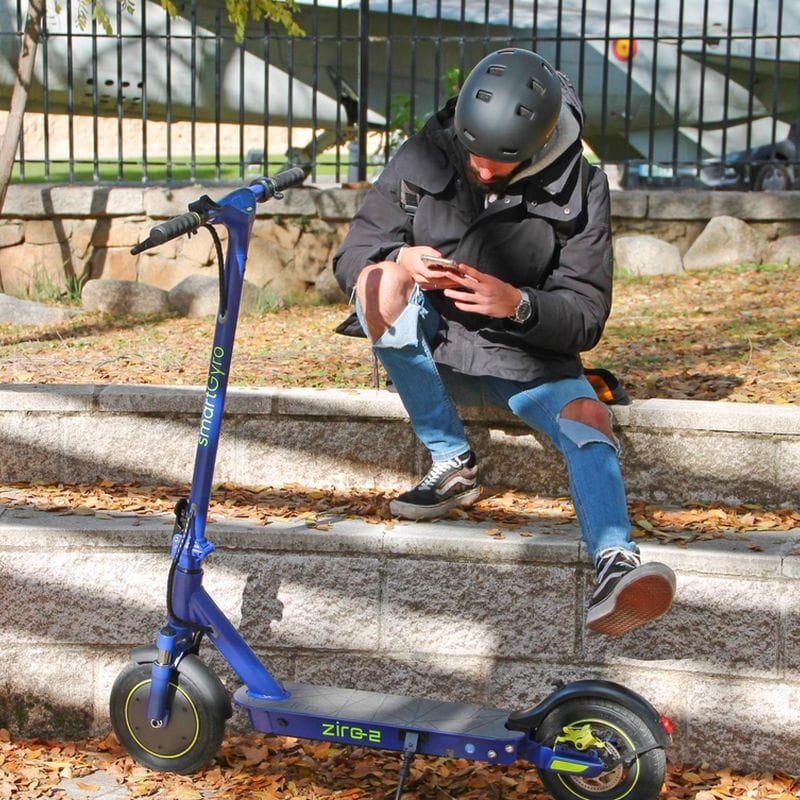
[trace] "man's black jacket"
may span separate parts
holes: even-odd
[[[439,334],[433,345],[435,360],[467,374],[490,375],[521,381],[550,380],[581,375],[580,353],[597,345],[611,308],[612,270],[609,195],[605,173],[584,161],[579,138],[567,144],[549,165],[523,168],[501,196],[484,195],[465,179],[466,152],[452,130],[453,100],[398,150],[369,192],[333,262],[336,278],[349,297],[361,270],[368,264],[393,259],[403,245],[430,245],[450,257],[531,291],[536,304],[534,318],[526,325],[459,311],[440,291],[427,293],[442,318]],[[581,107],[570,87],[565,84],[565,100],[580,121]]]

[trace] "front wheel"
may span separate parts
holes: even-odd
[[[658,797],[664,780],[666,768],[666,757],[663,749],[655,740],[646,723],[630,709],[616,702],[597,698],[576,698],[556,707],[543,721],[535,735],[536,741],[551,748],[561,743],[578,743],[584,748],[589,742],[609,768],[593,779],[539,770],[540,776],[548,792],[557,800],[653,800]]]
[[[171,713],[167,724],[159,729],[152,726],[147,714],[148,699],[151,681],[151,665],[131,663],[119,674],[112,688],[110,700],[110,713],[112,728],[122,746],[136,761],[152,770],[188,774],[200,769],[217,753],[223,737],[226,719],[219,713],[220,700],[204,681],[195,681],[183,673],[177,673],[170,683]]]

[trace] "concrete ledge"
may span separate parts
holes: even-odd
[[[150,482],[183,483],[190,481],[203,395],[200,387],[25,385],[0,384],[0,480],[92,481],[99,477]],[[417,443],[397,396],[381,390],[233,389],[229,393],[215,479],[249,485],[303,484],[313,486],[403,487],[427,468],[427,455]],[[800,495],[800,409],[793,407],[693,401],[647,400],[614,409],[629,496],[654,502],[676,504],[687,502],[780,505],[794,505]],[[510,415],[495,411],[466,409],[464,416],[472,443],[480,457],[483,481],[553,496],[567,494],[567,479],[558,453]]]
[[[678,601],[668,617],[619,641],[585,633],[583,622],[593,575],[576,527],[533,518],[524,528],[504,529],[499,539],[480,526],[464,522],[378,525],[331,517],[325,530],[309,528],[303,520],[276,520],[264,527],[221,519],[207,530],[219,548],[207,564],[207,588],[279,678],[518,708],[530,706],[550,692],[550,681],[597,677],[619,681],[644,694],[677,725],[671,758],[737,768],[796,770],[800,737],[795,718],[800,699],[800,533],[736,535],[683,548],[643,544],[644,559],[668,562],[678,574]],[[171,518],[126,515],[68,516],[0,506],[0,600],[9,612],[0,624],[5,669],[0,690],[0,724],[22,734],[66,737],[106,732],[108,692],[131,647],[152,641],[163,620]],[[239,685],[208,645],[203,654],[225,677],[231,690]]]

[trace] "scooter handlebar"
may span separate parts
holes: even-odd
[[[174,217],[156,225],[150,231],[150,236],[130,249],[132,254],[136,255],[146,250],[183,235],[194,233],[208,218],[193,210]],[[299,167],[293,167],[278,173],[274,176],[258,178],[250,184],[257,202],[262,202],[272,197],[280,197],[283,189],[302,183],[305,177],[305,171]],[[205,196],[189,207],[197,206],[201,212],[216,204]]]

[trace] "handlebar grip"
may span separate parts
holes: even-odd
[[[276,174],[272,179],[276,190],[281,190],[297,184],[302,183],[305,177],[305,171],[300,167],[293,167]]]
[[[203,221],[200,215],[192,210],[158,224],[151,229],[150,237],[155,244],[161,244],[169,240],[190,232],[194,231],[201,225]]]
[[[172,218],[151,228],[149,237],[132,248],[131,253],[135,255],[145,250],[187,233],[193,232],[204,222],[199,213],[191,211]]]
[[[281,198],[281,190],[301,183],[305,178],[305,171],[300,167],[293,167],[282,171],[273,176],[267,176],[258,178],[251,183],[249,187],[261,187],[254,190],[257,202],[263,202],[273,197]]]

